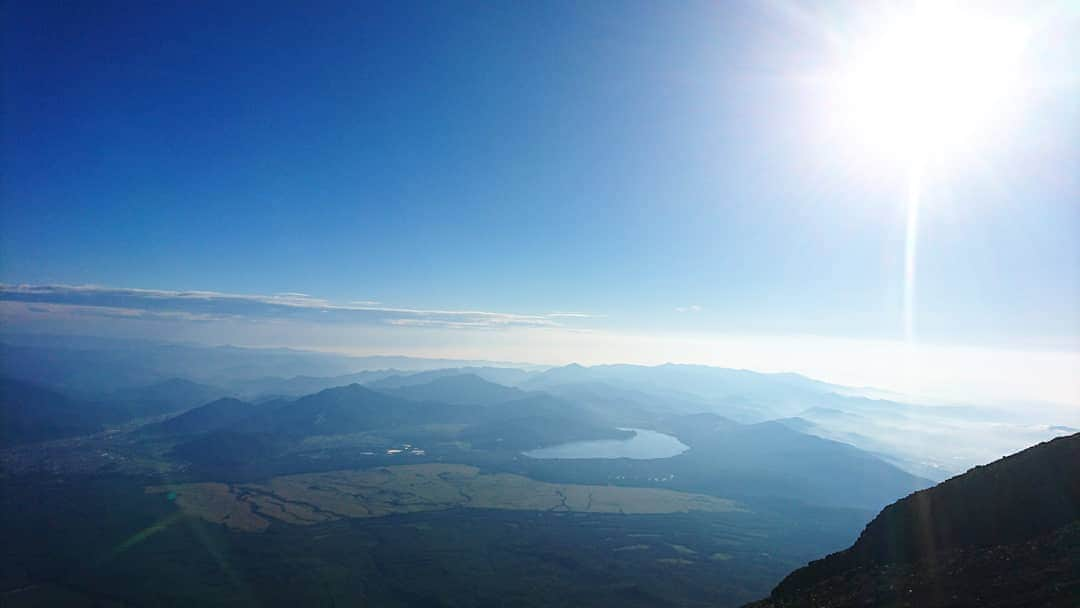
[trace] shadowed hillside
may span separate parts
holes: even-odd
[[[97,405],[78,402],[38,385],[4,378],[0,380],[0,446],[64,437],[100,431],[108,417]]]
[[[111,400],[123,405],[132,417],[150,416],[186,410],[226,396],[228,391],[215,387],[180,378],[173,378],[148,385],[119,390],[108,396]]]
[[[758,608],[862,605],[895,606],[1080,606],[1080,433],[1043,443],[915,494],[888,506],[869,524],[852,547],[795,571],[777,586],[769,599],[757,604]]]
[[[231,398],[222,398],[193,409],[175,417],[154,425],[147,426],[146,432],[159,432],[173,434],[184,434],[205,432],[220,429],[239,422],[251,416],[259,410],[259,406]]]

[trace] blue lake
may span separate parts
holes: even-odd
[[[525,456],[541,459],[587,459],[594,458],[609,459],[618,458],[641,459],[653,459],[668,458],[686,451],[690,448],[673,436],[650,430],[629,428],[624,430],[634,431],[635,435],[627,439],[613,440],[595,440],[570,442],[523,452]]]

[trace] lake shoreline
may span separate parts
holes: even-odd
[[[635,434],[628,439],[575,441],[521,452],[526,457],[536,459],[610,459],[625,458],[637,460],[647,460],[669,458],[687,451],[689,447],[673,436],[648,429],[617,427],[621,430],[631,431]]]

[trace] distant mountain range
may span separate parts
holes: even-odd
[[[242,399],[259,401],[276,398],[298,397],[318,392],[326,389],[354,384],[365,384],[402,373],[400,370],[390,369],[386,370],[368,370],[347,374],[332,376],[309,376],[303,375],[286,378],[269,376],[256,378],[232,380],[227,385],[232,395]]]
[[[966,473],[889,505],[869,524],[852,547],[793,572],[776,587],[769,599],[751,605],[757,608],[795,608],[827,606],[1013,607],[1030,606],[1071,608],[1080,605],[1080,433],[1043,443]]]
[[[41,384],[71,393],[100,395],[180,377],[234,391],[232,384],[268,378],[332,377],[374,370],[393,370],[404,374],[427,370],[469,367],[510,367],[533,370],[537,366],[471,360],[423,358],[400,356],[357,356],[279,348],[244,348],[232,346],[206,346],[197,344],[99,338],[65,335],[3,333],[0,337],[0,376]]]
[[[673,458],[622,463],[611,462],[598,469],[600,477],[581,480],[592,484],[610,481],[609,468],[629,467],[626,474],[646,479],[676,476],[673,487],[728,496],[784,497],[824,505],[878,508],[896,497],[929,485],[929,481],[909,474],[875,456],[848,445],[797,432],[780,423],[741,424],[713,413],[671,413],[671,408],[656,406],[651,411],[649,398],[631,389],[613,389],[607,408],[539,391],[527,391],[492,383],[472,373],[458,374],[424,373],[425,383],[410,384],[393,375],[382,382],[331,388],[293,400],[282,399],[257,403],[228,398],[216,400],[140,430],[141,434],[175,437],[178,443],[174,453],[199,466],[208,466],[220,474],[222,466],[268,466],[267,460],[298,451],[313,438],[343,436],[401,437],[430,446],[447,441],[477,458],[487,451],[508,452],[511,459],[526,450],[579,440],[626,439],[634,433],[616,428],[619,417],[617,405],[632,397],[652,421],[650,427],[676,436],[692,449]],[[546,463],[538,460],[529,464],[532,471],[542,476]],[[605,385],[590,385],[592,391],[602,393]]]
[[[333,435],[354,433],[414,424],[459,421],[467,417],[468,413],[462,406],[430,402],[420,403],[402,399],[366,388],[357,384],[329,389],[271,408],[260,408],[254,416],[239,423],[236,430],[247,432],[262,432],[290,436]]]
[[[470,375],[478,377],[489,382],[510,386],[516,386],[526,381],[538,372],[510,367],[478,366],[466,366],[431,370],[413,373],[399,372],[380,380],[371,383],[372,387],[380,390],[401,388],[413,385],[424,384],[436,379],[451,376]]]
[[[229,395],[228,390],[179,378],[171,378],[148,385],[118,390],[104,397],[103,400],[123,406],[131,418],[152,416],[180,411]]]
[[[452,404],[488,405],[497,403],[517,400],[526,397],[527,393],[517,388],[505,386],[488,381],[473,373],[468,373],[438,377],[425,383],[401,385],[397,388],[386,388],[386,379],[372,383],[368,387],[405,399],[416,401],[439,401]]]
[[[342,435],[435,424],[457,424],[466,428],[459,437],[479,447],[522,450],[573,440],[624,437],[631,435],[598,423],[582,408],[573,403],[542,393],[530,395],[516,389],[491,383],[471,374],[436,377],[429,382],[385,391],[376,391],[357,384],[329,389],[292,401],[276,401],[257,405],[233,399],[222,399],[191,410],[171,419],[147,428],[145,432],[181,435],[226,430],[237,433],[261,434],[285,439],[315,436]],[[438,395],[444,395],[444,401],[433,400]]]
[[[238,445],[258,440],[274,449],[236,453],[296,454],[303,446],[325,443],[320,437],[366,435],[369,441],[423,442],[449,450],[500,451],[510,459],[529,449],[577,440],[626,438],[625,427],[650,429],[673,434],[693,449],[659,464],[633,463],[634,475],[659,479],[675,474],[669,465],[679,466],[676,483],[689,490],[791,498],[822,504],[877,509],[893,499],[1025,446],[1069,432],[1071,425],[975,406],[937,407],[862,397],[848,389],[793,374],[768,374],[695,365],[569,365],[548,369],[518,368],[472,362],[391,357],[359,358],[281,349],[220,348],[147,342],[37,338],[0,344],[0,366],[7,373],[0,405],[4,445],[94,433],[109,427],[142,425],[141,436],[171,437],[170,443],[213,445],[207,435],[220,434]],[[196,463],[199,451],[180,449]],[[602,475],[588,483],[609,483]],[[397,366],[362,370],[367,365]],[[528,463],[540,472],[544,463]]]

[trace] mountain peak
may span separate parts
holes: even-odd
[[[491,382],[474,373],[464,373],[460,374],[438,377],[424,384],[409,385],[385,391],[394,396],[415,401],[435,401],[453,404],[466,404],[485,405],[518,399],[528,394],[518,389]]]

